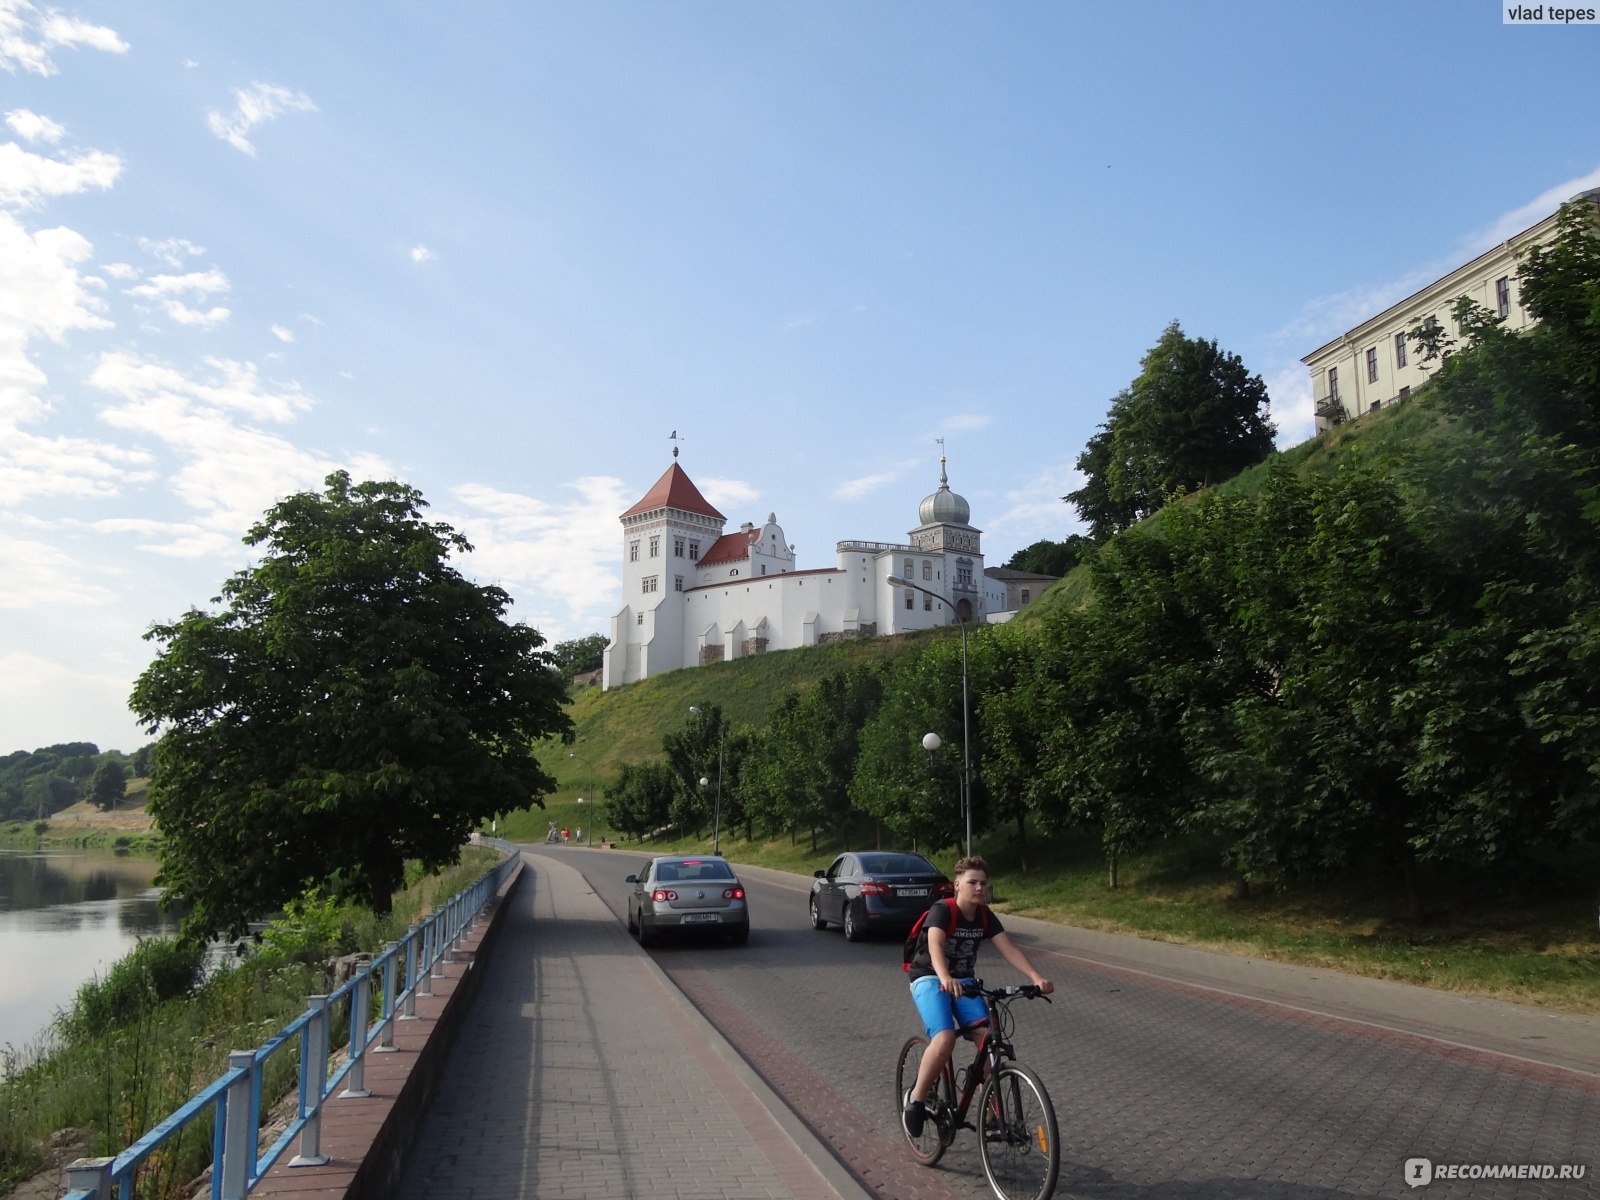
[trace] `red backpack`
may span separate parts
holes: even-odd
[[[921,935],[928,916],[935,906],[930,905],[929,909],[919,916],[911,928],[903,946],[902,970],[908,973],[916,953]],[[950,906],[952,929],[958,922],[957,900],[952,897],[942,901]],[[988,930],[988,910],[986,905],[980,904],[980,916],[984,932]]]

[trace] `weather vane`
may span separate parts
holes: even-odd
[[[669,436],[669,440],[675,443],[685,440],[678,435],[675,428]],[[675,460],[678,456],[679,452],[678,446],[674,445],[672,449],[672,454]]]

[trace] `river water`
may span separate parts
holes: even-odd
[[[153,859],[118,855],[110,851],[55,849],[26,851],[0,848],[0,1047],[24,1051],[36,1046],[57,1012],[69,1006],[83,982],[102,975],[142,939],[176,931],[177,916],[160,911],[152,881],[159,864]]]

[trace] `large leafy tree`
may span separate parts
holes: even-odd
[[[1259,374],[1251,374],[1237,355],[1222,351],[1216,341],[1187,337],[1175,320],[1141,361],[1141,374],[1114,400],[1108,420],[1077,461],[1085,486],[1067,496],[1099,539],[1160,508],[1169,494],[1218,484],[1273,453],[1275,429],[1267,413],[1269,395]]]
[[[595,633],[582,638],[554,643],[551,652],[552,660],[566,682],[570,682],[578,674],[599,669],[602,665],[604,651],[609,640],[606,635]]]
[[[1063,541],[1040,540],[1015,553],[1004,566],[1012,569],[1059,577],[1064,576],[1074,568],[1094,543],[1091,539],[1080,534],[1073,534]]]
[[[353,482],[342,472],[327,477],[325,493],[298,493],[273,506],[243,540],[264,550],[262,559],[225,582],[216,612],[193,611],[146,634],[162,649],[137,682],[129,705],[151,732],[161,732],[151,779],[151,813],[165,840],[159,881],[189,911],[184,928],[196,936],[237,929],[313,886],[357,899],[385,913],[410,859],[433,871],[454,862],[470,831],[488,819],[542,800],[557,785],[540,767],[532,745],[545,736],[572,738],[560,681],[537,630],[504,619],[511,598],[497,588],[472,584],[450,565],[450,555],[472,549],[448,524],[424,522],[421,493],[397,482]]]
[[[110,810],[125,796],[127,789],[127,773],[121,762],[113,758],[106,758],[99,763],[90,778],[88,788],[88,798],[102,810]]]

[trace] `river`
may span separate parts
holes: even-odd
[[[56,849],[24,850],[0,848],[0,1027],[0,1048],[25,1052],[37,1045],[58,1011],[69,1006],[83,982],[100,975],[144,938],[174,932],[178,918],[159,909],[152,881],[158,866],[155,860],[101,850]]]

